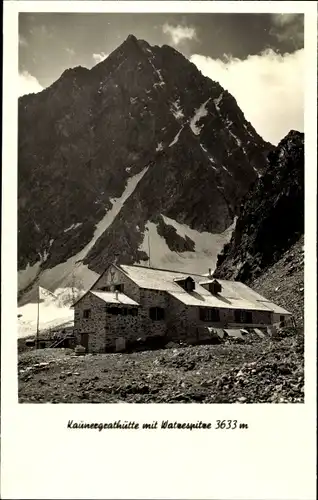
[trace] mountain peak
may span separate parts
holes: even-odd
[[[135,35],[131,34],[129,34],[126,40],[127,41],[138,42],[137,37],[136,39]]]

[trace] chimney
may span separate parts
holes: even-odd
[[[212,277],[212,270],[213,269],[209,268],[208,276],[211,277]]]

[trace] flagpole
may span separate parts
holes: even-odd
[[[36,349],[40,348],[39,347],[39,313],[40,295],[40,287],[38,287],[38,295],[37,312],[37,322],[36,339]]]

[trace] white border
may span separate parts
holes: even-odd
[[[2,498],[176,498],[261,499],[315,499],[316,459],[315,440],[316,418],[316,265],[315,252],[316,234],[317,128],[316,124],[317,12],[317,2],[144,2],[123,2],[5,1],[4,6],[3,138],[2,241],[2,387]],[[16,333],[17,175],[17,133],[18,11],[23,12],[128,12],[271,12],[305,12],[306,88],[305,106],[306,192],[305,248],[306,252],[305,280],[306,330],[305,356],[306,362],[306,396],[304,405],[44,405],[17,405]],[[69,418],[76,420],[111,421],[115,419],[146,421],[166,419],[185,421],[231,419],[246,421],[250,426],[249,431],[226,432],[154,431],[102,431],[68,431],[65,424]]]

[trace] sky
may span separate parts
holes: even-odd
[[[80,65],[90,68],[105,58],[131,34],[153,45],[170,45],[185,55],[205,75],[218,82],[233,95],[247,118],[263,138],[276,145],[291,129],[304,131],[304,81],[304,20],[302,14],[235,14],[231,13],[189,14],[91,13],[19,13],[19,95],[40,91],[58,79],[65,69]]]

